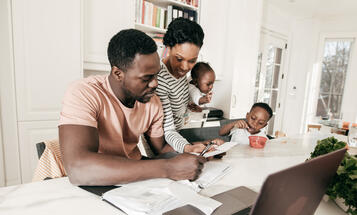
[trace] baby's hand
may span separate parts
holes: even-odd
[[[205,96],[202,97],[202,104],[205,104],[210,102],[212,98],[212,92],[207,93]]]
[[[244,120],[239,120],[235,122],[234,127],[241,129],[248,128],[249,127],[246,121]]]

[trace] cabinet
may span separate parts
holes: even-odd
[[[110,72],[110,65],[107,58],[107,50],[108,44],[112,36],[123,29],[134,28],[135,18],[135,0],[108,0],[104,1],[98,0],[83,0],[84,16],[83,24],[84,64],[84,76],[86,76],[100,72]]]
[[[82,1],[62,0],[54,0],[50,1],[44,0],[31,1],[23,0],[6,0],[7,7],[1,9],[8,14],[6,25],[2,25],[10,36],[7,41],[10,51],[5,55],[9,58],[5,63],[8,67],[2,75],[6,80],[5,84],[6,88],[0,87],[1,95],[6,95],[6,97],[1,96],[1,122],[3,129],[3,144],[5,169],[5,184],[9,185],[30,182],[38,160],[35,145],[38,142],[48,139],[58,138],[57,128],[62,99],[68,84],[82,76],[82,31],[82,20],[81,16],[82,6]]]

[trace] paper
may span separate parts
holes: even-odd
[[[162,211],[169,206],[174,205],[172,208],[179,207],[182,203],[182,202],[167,192],[161,191],[156,190],[149,187],[148,188],[128,186],[130,187],[122,187],[111,190],[103,194],[103,198],[116,206],[128,214],[141,214],[161,214],[161,210]]]
[[[225,142],[225,143],[221,145],[216,147],[214,151],[210,151],[204,154],[203,157],[209,157],[219,154],[226,152],[239,143],[236,142]]]
[[[201,174],[197,180],[195,181],[194,182],[199,185],[200,188],[206,188],[211,185],[218,181],[220,179],[225,175],[231,170],[231,168],[228,164],[221,161],[217,162],[210,161],[210,162],[205,163],[204,167]]]
[[[212,213],[215,209],[221,205],[222,205],[222,203],[210,198],[200,195],[185,185],[177,182],[174,182],[170,184],[169,188],[172,193],[179,199],[183,202],[187,204],[189,204],[197,208],[203,212],[203,213],[208,215]]]
[[[207,197],[202,196],[197,193],[198,190],[191,188],[199,186],[194,182],[190,182],[187,180],[177,182],[169,179],[152,179],[126,184],[121,184],[120,187],[109,191],[103,194],[102,198],[119,208],[127,214],[140,215],[152,214],[153,215],[160,214],[188,204],[196,207],[206,214],[211,214],[215,209],[221,205],[221,203]],[[212,171],[217,168],[217,164],[205,165],[203,172],[208,171]],[[202,175],[200,177],[203,182],[211,182],[216,178]]]
[[[215,183],[224,176],[231,170],[231,168],[228,164],[221,161],[209,161],[204,164],[204,169],[203,167],[202,172],[198,179],[194,181],[184,180],[179,181],[179,183],[187,185],[197,192],[198,192],[202,189],[206,188]]]

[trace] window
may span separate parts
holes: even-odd
[[[352,46],[353,40],[343,39],[326,39],[324,47],[324,51],[322,63],[322,68],[320,85],[320,89],[318,97],[316,116],[327,116],[331,114],[333,118],[341,118],[341,108],[346,77],[350,55],[350,50]]]

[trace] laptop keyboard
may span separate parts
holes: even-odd
[[[250,207],[246,208],[233,214],[234,215],[249,215],[250,211],[252,208],[253,207]]]

